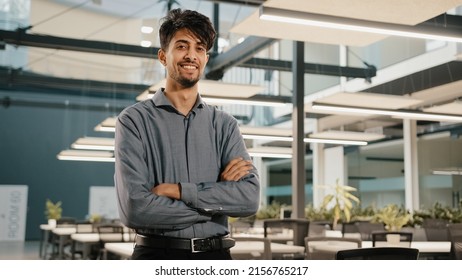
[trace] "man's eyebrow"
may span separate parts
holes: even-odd
[[[175,41],[175,44],[181,43],[190,44],[190,41],[182,39],[177,39],[179,40]],[[195,42],[199,45],[206,46],[206,43],[199,40]]]

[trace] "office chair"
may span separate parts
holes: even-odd
[[[418,260],[419,250],[414,248],[394,247],[373,247],[371,248],[361,248],[355,249],[341,250],[336,253],[336,259],[339,260]]]
[[[375,247],[410,247],[412,242],[413,234],[412,232],[401,232],[381,231],[377,232],[377,231],[371,233],[372,239],[372,246]],[[391,242],[389,239],[391,236],[395,236],[400,237],[398,238],[396,243]]]

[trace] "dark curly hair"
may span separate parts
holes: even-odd
[[[166,50],[172,38],[178,30],[185,28],[189,30],[203,42],[208,50],[212,49],[216,36],[216,32],[209,18],[195,11],[189,10],[174,9],[169,12],[167,16],[161,19],[162,23],[159,30],[160,43],[163,50]]]

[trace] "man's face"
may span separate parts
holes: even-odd
[[[179,29],[170,42],[167,50],[159,50],[159,59],[163,65],[167,68],[168,75],[167,79],[172,79],[183,87],[188,88],[193,86],[198,82],[201,77],[208,59],[207,51],[204,42],[201,42],[193,33],[186,29]]]

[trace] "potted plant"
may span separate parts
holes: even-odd
[[[56,226],[56,221],[60,219],[62,215],[62,202],[60,201],[54,203],[49,199],[46,200],[45,208],[46,206],[45,215],[46,217],[50,226]]]
[[[323,210],[327,209],[328,206],[333,200],[334,204],[332,209],[333,213],[333,221],[332,228],[335,229],[338,222],[342,217],[342,215],[345,220],[345,222],[349,222],[351,219],[351,211],[353,207],[353,202],[360,203],[360,199],[351,193],[352,192],[357,191],[357,189],[353,187],[339,184],[339,179],[337,179],[334,194],[329,194],[325,196],[322,203],[321,208]]]
[[[375,216],[376,220],[385,224],[385,229],[390,232],[397,232],[401,231],[402,227],[408,223],[411,219],[412,215],[404,209],[399,207],[395,204],[388,204],[377,212]],[[398,244],[400,241],[400,234],[389,234],[386,236],[389,243]]]

